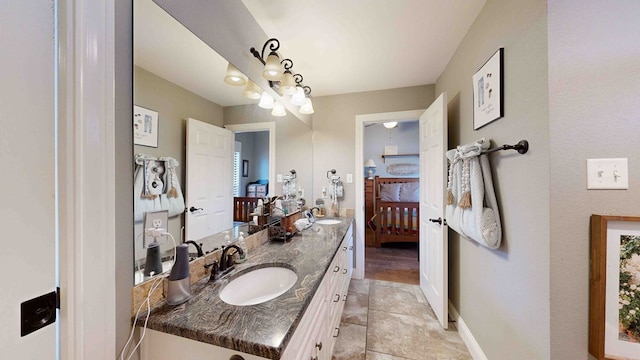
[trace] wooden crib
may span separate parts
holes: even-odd
[[[375,209],[375,246],[380,247],[383,243],[396,242],[419,242],[419,178],[382,178],[376,176],[374,182],[375,201],[374,205]]]

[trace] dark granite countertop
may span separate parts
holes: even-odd
[[[191,286],[193,297],[185,303],[174,307],[164,304],[152,310],[147,328],[271,359],[280,359],[284,349],[296,328],[319,285],[353,219],[340,217],[341,223],[333,225],[322,225],[314,224],[311,228],[297,234],[286,242],[278,241],[271,241],[253,250],[245,263],[236,264],[236,269],[224,278],[212,283],[205,279]],[[255,267],[264,267],[271,265],[283,265],[295,271],[299,278],[290,290],[274,299],[260,304],[249,306],[235,306],[227,304],[219,298],[219,292],[230,280]]]

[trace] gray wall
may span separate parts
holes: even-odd
[[[346,184],[346,174],[351,173],[355,175],[355,115],[411,110],[425,109],[434,101],[434,84],[413,87],[320,97],[314,97],[313,134],[313,157],[314,199],[321,197],[321,190],[323,186],[327,186],[326,172],[331,169],[336,169],[338,174],[343,179],[345,195],[340,204],[341,208],[355,209],[355,183]]]
[[[448,92],[449,148],[485,137],[497,144],[515,143],[522,139],[530,140],[530,151],[525,155],[502,152],[490,156],[496,193],[500,208],[503,231],[503,245],[497,250],[489,250],[449,230],[449,298],[489,359],[550,359],[549,254],[550,250],[549,199],[549,132],[547,86],[547,25],[546,2],[533,0],[488,0],[436,84],[436,94]],[[472,98],[472,76],[499,47],[505,47],[504,80],[505,116],[477,131],[473,131]],[[569,341],[566,334],[560,341]]]
[[[374,176],[387,177],[403,177],[398,175],[390,175],[387,171],[387,166],[394,164],[412,164],[419,165],[419,157],[409,157],[387,158],[383,161],[382,155],[384,152],[384,146],[397,146],[398,150],[398,154],[418,154],[419,150],[419,125],[418,121],[399,122],[396,128],[390,129],[385,128],[382,124],[373,124],[369,126],[365,126],[363,136],[363,161],[365,162],[369,159],[373,159],[377,167],[376,167]],[[419,177],[417,174],[405,177]],[[368,169],[365,167],[365,178]]]
[[[249,160],[248,177],[241,177],[241,183],[240,196],[246,196],[246,187],[249,182],[254,182],[261,179],[268,180],[269,176],[268,168],[269,156],[268,132],[264,131],[260,132],[253,132],[239,133],[235,134],[235,140],[242,143],[241,160]]]
[[[548,26],[550,140],[550,169],[551,195],[550,219],[551,243],[551,359],[586,359],[588,342],[589,236],[589,218],[591,214],[640,215],[640,178],[638,174],[640,167],[638,140],[640,133],[640,107],[637,95],[640,91],[640,1],[611,1],[581,0],[563,1],[551,0],[548,4],[549,11]],[[586,158],[629,157],[629,190],[586,190]]]
[[[223,108],[218,105],[158,76],[139,67],[134,67],[134,104],[153,110],[158,112],[158,148],[137,145],[133,146],[134,154],[142,153],[157,157],[170,156],[178,160],[180,164],[177,171],[181,189],[185,190],[186,148],[186,119],[192,118],[218,126],[223,126]],[[183,214],[169,219],[168,230],[178,243],[181,237],[181,228],[184,224]],[[142,250],[142,237],[136,241],[136,258],[147,255]],[[135,225],[135,237],[142,232],[142,221]],[[172,246],[167,242],[162,244],[162,249],[168,249]],[[133,164],[133,155],[131,153],[130,164]]]

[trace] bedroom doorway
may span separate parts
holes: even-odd
[[[365,137],[364,137],[366,125],[375,124],[380,124],[394,121],[400,124],[407,122],[416,122],[424,112],[424,109],[361,115],[356,115],[356,150],[355,154],[356,162],[356,176],[360,176],[363,181],[355,181],[356,209],[363,209],[355,213],[356,224],[355,229],[356,233],[354,278],[359,279],[364,279],[366,266],[365,254],[367,249],[372,247],[367,247],[365,243],[365,229],[368,227],[367,222],[371,217],[365,220],[365,186],[367,183],[368,172],[369,168],[365,168],[365,164],[371,157],[376,165],[374,177],[381,174],[381,171],[387,167],[389,156],[382,157],[385,151],[384,144],[375,147],[375,153],[365,155]],[[389,256],[380,255],[384,262],[396,262],[400,263],[405,260],[403,255]],[[411,159],[418,163],[419,157],[409,158],[403,160]],[[378,266],[381,270],[385,266],[383,262]],[[379,254],[370,254],[374,251],[369,250],[370,255],[374,257]],[[398,136],[394,133],[391,140]],[[390,134],[386,133],[387,141]],[[401,144],[397,144],[399,149]],[[371,156],[366,159],[365,156]],[[384,245],[385,248],[390,245]]]
[[[364,196],[365,221],[367,225],[365,229],[365,278],[411,284],[415,285],[419,284],[418,214],[419,200],[419,123],[416,119],[405,121],[372,122],[364,124],[363,141],[363,159],[365,159]],[[394,207],[387,206],[392,200]]]

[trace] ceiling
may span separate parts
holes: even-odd
[[[486,0],[339,0],[241,0],[267,34],[280,40],[279,54],[294,61],[293,72],[304,75],[304,84],[312,87],[312,97],[431,84],[435,83],[484,4]],[[256,102],[241,97],[242,87],[230,87],[222,81],[227,64],[225,60],[150,0],[134,0],[134,61],[136,65],[223,106],[239,105]]]

